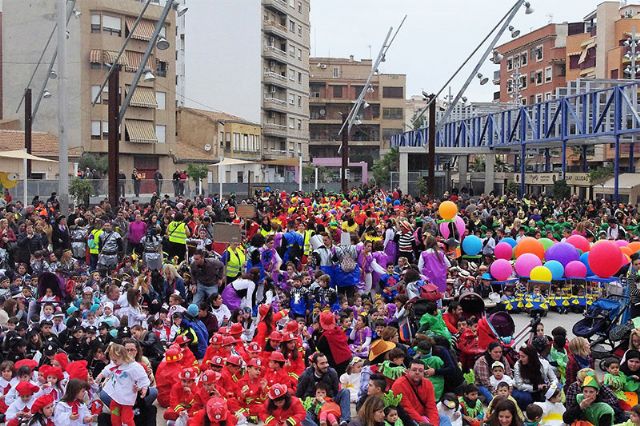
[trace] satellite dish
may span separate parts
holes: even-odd
[[[204,147],[203,147],[206,152],[210,152],[212,148],[211,144],[205,144]]]
[[[326,110],[325,109],[321,109],[319,112],[319,113],[321,116],[325,116],[326,112]]]

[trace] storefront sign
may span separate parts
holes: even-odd
[[[559,180],[560,176],[555,173],[526,173],[525,176],[525,184],[534,185],[553,185],[555,181]],[[517,184],[521,183],[521,175],[515,173],[514,180]]]
[[[587,173],[566,173],[566,181],[568,185],[573,186],[583,186],[587,187],[592,186],[589,174]]]

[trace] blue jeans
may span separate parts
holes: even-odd
[[[157,398],[158,394],[157,388],[153,387],[149,387],[146,395],[144,399],[143,399],[145,406],[149,407],[154,403]],[[101,390],[99,396],[103,403],[109,408],[112,399],[105,391]]]
[[[477,386],[479,392],[486,400],[488,404],[493,398],[493,396],[487,387],[483,386]]]
[[[447,416],[440,414],[439,415],[439,422],[440,426],[452,426],[452,424],[450,420]]]
[[[206,301],[210,297],[218,294],[218,286],[205,286],[199,283],[198,282],[196,294],[194,295],[192,303],[198,306],[201,301]]]
[[[350,394],[349,390],[343,389],[337,393],[333,399],[335,403],[339,405],[341,411],[340,422],[344,421],[348,423],[351,417]],[[309,411],[306,416],[302,423],[303,426],[318,426],[318,421],[317,417],[313,413]],[[444,426],[451,426],[450,422],[449,424]]]
[[[533,403],[533,395],[531,392],[527,392],[514,389],[512,393],[513,398],[517,401],[519,407],[524,411],[529,404]]]

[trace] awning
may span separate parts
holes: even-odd
[[[118,52],[105,50],[95,49],[90,50],[90,63],[109,64],[113,64],[118,55]],[[122,55],[117,63],[124,66],[128,66],[127,55]]]
[[[157,108],[157,104],[154,90],[150,88],[144,87],[137,87],[132,96],[130,104],[133,107],[153,108]],[[131,88],[127,87],[127,91]]]
[[[571,52],[566,55],[570,56],[577,56],[582,54],[582,51],[574,51],[576,52]]]
[[[151,40],[153,33],[155,29],[153,22],[145,20],[141,20],[132,35],[131,38],[138,40],[147,41]],[[133,28],[136,18],[130,17],[125,18],[126,26],[129,32]]]
[[[40,157],[27,153],[25,149],[16,150],[0,152],[0,157],[5,158],[18,159],[47,162],[56,162],[58,161],[49,159]]]
[[[265,160],[260,163],[269,166],[279,166],[294,167],[298,167],[299,165],[299,159],[295,158],[282,158],[284,159],[272,160]]]
[[[129,141],[135,143],[157,143],[158,141],[155,132],[155,127],[152,121],[126,119],[126,131],[129,137]]]
[[[209,165],[212,167],[222,166],[243,165],[256,164],[259,162],[239,159],[229,158],[224,158],[223,160],[217,163]]]
[[[130,51],[126,51],[127,63],[126,67],[125,67],[127,71],[134,72],[138,70],[141,66],[142,60],[144,56],[143,52]],[[148,66],[149,63],[152,63],[153,59],[151,55],[148,60],[147,64],[144,68],[152,68]]]
[[[92,49],[90,52],[90,63],[102,63],[102,50],[98,49]]]

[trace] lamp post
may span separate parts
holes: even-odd
[[[299,175],[298,188],[299,192],[302,192],[302,188],[303,170],[303,155],[302,151],[298,151],[299,161]]]

